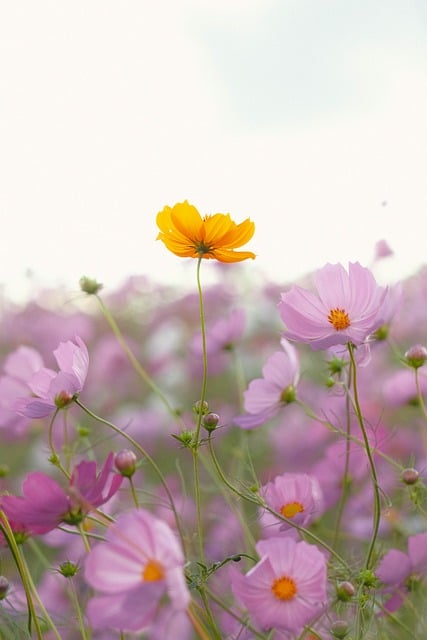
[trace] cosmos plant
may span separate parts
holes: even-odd
[[[245,247],[254,237],[255,225],[248,216],[238,223],[227,213],[202,213],[186,200],[164,208],[156,215],[158,247],[186,260],[196,273],[194,293],[156,285],[136,275],[114,292],[86,275],[79,281],[82,294],[73,306],[66,291],[67,305],[28,304],[4,308],[1,324],[0,430],[0,637],[45,640],[298,640],[409,640],[426,637],[427,509],[426,310],[427,273],[425,269],[403,283],[378,284],[374,271],[379,261],[393,252],[384,239],[376,243],[370,269],[357,262],[324,265],[302,283],[260,282],[253,273],[255,253]],[[205,269],[214,274],[214,284],[203,286]]]

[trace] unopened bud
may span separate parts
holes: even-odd
[[[103,285],[99,283],[94,279],[89,278],[83,275],[79,282],[81,290],[86,293],[90,295],[95,295],[102,289]]]
[[[3,600],[7,595],[9,588],[9,582],[7,578],[1,574],[0,579],[0,600]]]
[[[193,412],[197,414],[201,414],[204,415],[208,413],[209,409],[208,402],[204,400],[205,401],[201,401],[199,400],[194,403],[193,408]]]
[[[115,456],[114,464],[116,468],[122,476],[127,477],[131,477],[135,473],[136,467],[137,458],[134,452],[128,449],[121,449]]]
[[[344,639],[347,635],[349,630],[348,624],[346,621],[342,620],[336,620],[331,626],[331,632],[333,636],[333,637],[337,638],[340,640]]]
[[[337,586],[337,596],[339,600],[343,601],[347,601],[351,599],[355,595],[356,591],[355,587],[351,582],[347,581],[341,581]]]
[[[405,357],[408,364],[415,369],[420,367],[426,362],[427,358],[427,350],[424,346],[420,344],[416,344],[409,349],[405,354]]]
[[[401,478],[402,482],[407,485],[413,485],[417,483],[419,478],[419,473],[416,469],[412,468],[407,468],[402,471]]]
[[[208,432],[212,431],[217,427],[219,420],[219,415],[211,412],[204,415],[203,420],[203,425]]]

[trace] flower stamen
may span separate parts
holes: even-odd
[[[287,576],[282,576],[274,581],[271,588],[276,598],[287,601],[293,599],[297,592],[297,588],[294,580]]]
[[[336,309],[331,309],[329,313],[327,318],[329,322],[333,325],[337,332],[346,329],[350,326],[350,319],[348,313],[344,309],[340,308],[334,308]]]
[[[162,566],[155,560],[149,560],[142,572],[142,577],[144,581],[148,582],[152,582],[162,580],[164,576],[164,570]]]
[[[304,512],[304,508],[302,504],[300,502],[294,501],[296,502],[292,502],[285,504],[281,507],[280,512],[284,517],[289,518],[293,518],[296,514]]]

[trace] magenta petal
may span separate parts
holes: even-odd
[[[398,585],[403,583],[406,578],[411,574],[411,563],[409,557],[401,551],[396,549],[390,549],[383,557],[376,571],[377,576],[385,585]]]

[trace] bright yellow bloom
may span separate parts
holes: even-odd
[[[157,239],[162,240],[168,249],[173,253],[181,257],[212,259],[227,263],[238,262],[250,258],[254,259],[256,254],[246,251],[234,251],[234,249],[240,247],[248,242],[254,234],[255,224],[248,218],[238,225],[231,219],[229,214],[218,213],[202,217],[196,208],[187,201],[175,204],[172,208],[167,206],[157,214],[156,222],[160,230]]]

